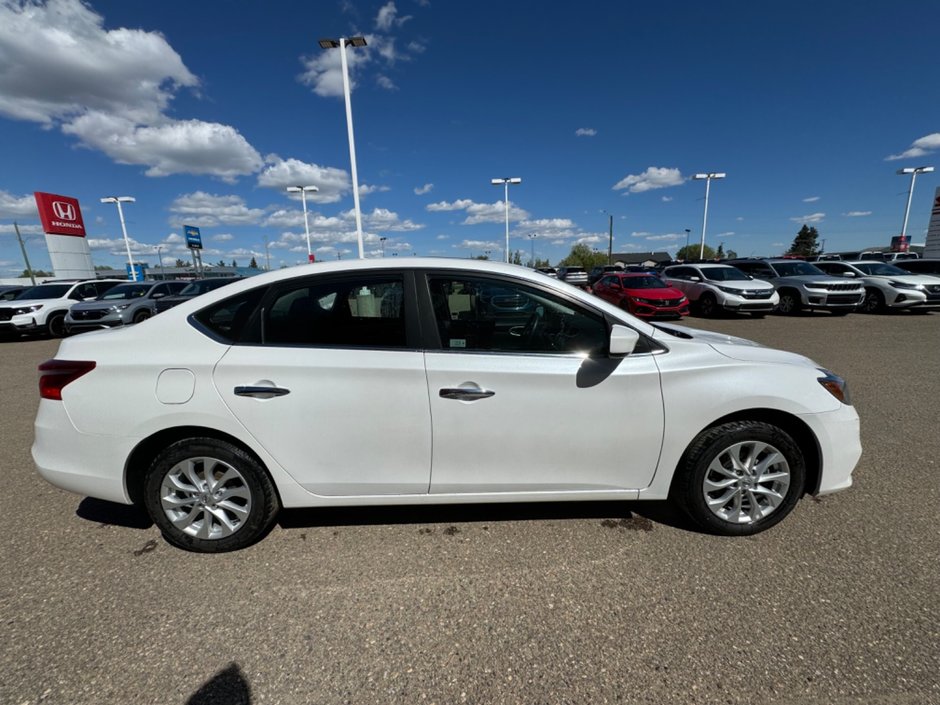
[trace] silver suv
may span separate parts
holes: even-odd
[[[53,337],[61,337],[66,333],[65,318],[69,308],[77,302],[93,300],[110,289],[127,280],[72,280],[47,282],[27,289],[14,300],[0,305],[0,335],[17,336],[24,334],[40,334],[47,333]]]
[[[765,280],[774,285],[779,295],[778,311],[785,314],[796,314],[803,310],[821,309],[830,311],[838,316],[853,312],[864,301],[865,291],[861,282],[847,281],[843,278],[830,276],[810,262],[788,259],[734,260],[729,263],[756,278]]]
[[[65,319],[65,326],[69,333],[112,327],[141,322],[155,314],[155,304],[156,300],[179,293],[189,283],[184,281],[174,281],[162,282],[147,281],[125,283],[110,289],[93,301],[78,303],[71,307]]]

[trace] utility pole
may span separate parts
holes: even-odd
[[[608,259],[608,265],[612,265],[612,253],[613,231],[613,218],[612,214],[608,214],[609,216],[609,236]]]
[[[14,226],[16,234],[26,266],[26,270],[33,286],[36,286],[36,280],[29,262],[26,249],[18,227],[18,223],[14,220]]]
[[[265,250],[266,266],[266,271],[270,271],[270,266],[269,243],[269,238],[267,234],[265,234],[264,237]]]

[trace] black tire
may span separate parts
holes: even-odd
[[[205,553],[217,553],[238,550],[254,543],[264,536],[272,526],[280,507],[273,483],[260,463],[244,450],[230,443],[211,438],[195,437],[178,441],[165,448],[153,461],[147,473],[144,486],[144,505],[151,518],[168,542],[186,550]],[[219,484],[213,489],[198,481],[211,475]],[[169,485],[174,475],[180,475],[174,484]],[[177,513],[175,524],[168,513]]]
[[[57,338],[65,337],[68,331],[66,330],[65,321],[65,314],[52,314],[47,320],[47,331],[50,337]]]
[[[865,297],[859,308],[862,312],[870,314],[876,314],[884,312],[886,309],[885,299],[883,295],[880,291],[873,289],[866,289],[865,293]]]
[[[151,311],[147,309],[143,309],[134,314],[133,321],[136,324],[144,321],[150,318],[152,315]]]
[[[788,315],[798,315],[802,310],[802,301],[797,293],[789,291],[780,292],[780,298],[777,307],[778,312]]]
[[[799,447],[785,431],[771,424],[754,421],[736,421],[704,430],[689,446],[677,470],[673,485],[672,498],[700,528],[710,533],[728,536],[752,535],[770,528],[788,516],[803,493],[806,473],[804,457]],[[736,451],[740,463],[741,453],[749,452],[748,461],[764,460],[777,452],[779,459],[769,466],[771,473],[781,473],[786,468],[786,487],[783,478],[760,481],[746,471],[738,472],[728,462]],[[721,514],[733,517],[735,500],[739,516],[733,521]],[[705,481],[718,484],[710,491]],[[755,449],[763,449],[755,456]],[[743,511],[749,516],[740,516]]]
[[[706,317],[712,317],[717,315],[719,308],[715,296],[710,293],[703,293],[698,300],[698,311],[701,316]]]

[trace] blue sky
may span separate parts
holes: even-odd
[[[101,196],[130,195],[138,200],[125,209],[135,254],[154,265],[157,244],[169,259],[188,258],[182,225],[201,226],[207,262],[264,263],[266,238],[273,267],[304,262],[307,254],[301,203],[283,190],[288,184],[319,186],[308,200],[313,248],[318,258],[356,257],[357,245],[338,51],[320,50],[317,39],[363,34],[370,46],[348,51],[366,256],[392,255],[502,256],[504,233],[503,189],[490,184],[491,177],[519,176],[524,183],[510,188],[511,249],[535,254],[556,263],[578,241],[606,251],[608,212],[614,215],[614,251],[673,250],[701,236],[704,183],[689,180],[695,172],[726,172],[728,178],[712,183],[706,240],[747,256],[782,253],[804,222],[817,226],[828,251],[886,244],[900,231],[909,179],[894,174],[901,166],[940,165],[940,93],[937,89],[936,29],[940,24],[940,3],[917,0],[900,3],[850,2],[571,3],[404,0],[385,2],[101,2],[0,0],[0,277],[12,277],[24,267],[11,227],[14,219],[22,226],[33,267],[50,266],[31,193],[45,191],[79,197],[95,263],[122,267],[125,260],[116,208],[98,202]],[[937,173],[918,177],[908,230],[913,242],[923,242]]]

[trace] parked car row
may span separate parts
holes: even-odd
[[[0,336],[6,337],[43,334],[58,337],[73,333],[138,323],[189,298],[217,288],[239,278],[217,278],[192,281],[151,281],[133,282],[117,279],[71,280],[47,282],[33,287],[13,287],[0,289]]]

